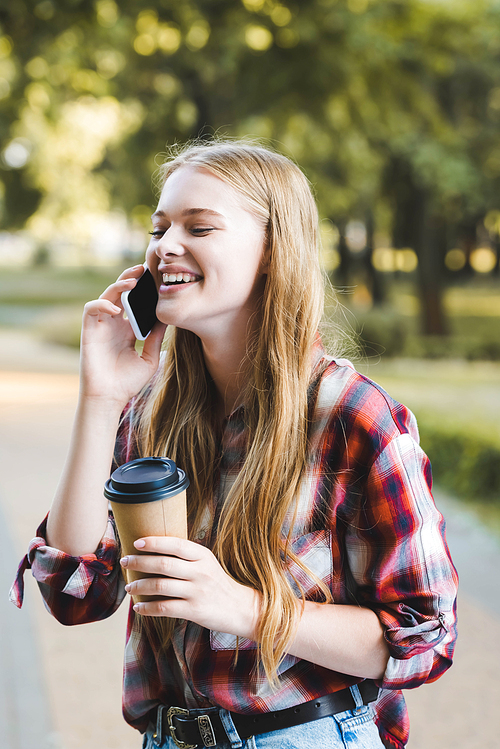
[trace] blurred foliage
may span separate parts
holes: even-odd
[[[475,286],[475,299],[469,294],[469,300],[478,304],[474,315],[453,314],[453,306],[450,302],[450,290],[446,291],[444,297],[445,307],[448,311],[449,336],[424,335],[420,332],[417,315],[401,314],[402,301],[408,304],[408,295],[401,292],[393,298],[393,305],[388,304],[368,311],[357,311],[353,327],[358,338],[362,355],[367,358],[382,357],[408,357],[418,359],[464,359],[470,361],[500,361],[500,326],[498,317],[481,315],[481,301],[487,300],[492,307],[500,302],[500,290],[492,288],[485,284]],[[457,288],[465,294],[464,287]],[[414,297],[410,297],[415,302],[419,301]],[[418,311],[418,303],[413,308]]]
[[[443,259],[447,249],[466,244],[480,220],[500,209],[500,6],[496,0],[316,0],[306,3],[265,0],[158,0],[153,4],[139,0],[1,0],[0,13],[0,225],[9,229],[26,225],[42,247],[57,234],[85,244],[101,215],[116,209],[124,210],[136,225],[145,228],[152,205],[151,174],[167,145],[194,137],[254,135],[274,144],[302,164],[314,185],[322,213],[343,231],[349,218],[361,218],[369,227],[368,245],[373,247],[374,231],[392,235],[396,247],[414,247],[417,252],[425,332],[445,333],[440,294]],[[350,283],[349,253],[345,253],[334,280]],[[485,237],[497,242],[500,221],[491,221]],[[376,287],[376,274],[371,271],[371,292],[376,302],[384,298]]]
[[[431,460],[434,475],[438,478],[440,485],[462,498],[500,502],[500,442],[490,434],[479,435],[470,430],[450,428],[420,419],[419,426],[422,447]]]

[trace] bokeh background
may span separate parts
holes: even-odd
[[[500,558],[500,19],[499,0],[155,0],[0,0],[0,503],[4,516],[5,584],[48,507],[65,452],[77,390],[79,325],[83,303],[101,292],[125,266],[142,260],[155,201],[154,175],[166,151],[191,138],[252,137],[287,154],[301,165],[314,187],[321,215],[323,265],[332,283],[326,299],[327,318],[345,327],[357,342],[356,365],[410,407],[418,417],[422,444],[433,464],[438,504],[445,508],[464,573],[463,659],[431,694],[414,701],[415,728],[410,749],[466,746],[496,747],[497,732],[467,728],[466,679],[480,685],[476,711],[485,725],[485,705],[498,688],[493,658],[471,624],[481,621],[485,635],[500,631],[491,570]],[[45,614],[32,581],[27,579],[29,627],[15,609],[3,615],[12,639],[4,648],[5,701],[0,726],[8,749],[23,749],[33,730],[40,745],[65,749],[131,747],[141,742],[119,717],[120,667],[125,611],[91,629],[64,630]],[[11,659],[25,647],[24,665]]]

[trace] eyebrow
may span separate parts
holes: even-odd
[[[186,209],[181,213],[182,216],[201,215],[209,215],[217,217],[224,219],[225,217],[220,213],[211,209],[203,208],[192,208]],[[164,211],[159,210],[154,213],[151,218],[153,219],[156,217],[167,217]]]

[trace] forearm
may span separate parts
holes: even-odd
[[[383,628],[377,615],[369,609],[350,605],[322,604],[306,601],[297,629],[295,637],[288,650],[290,654],[337,672],[365,678],[379,679],[383,676],[390,655],[383,634]]]
[[[51,509],[47,527],[47,538],[48,544],[73,556],[88,554],[95,551],[105,531],[108,511],[108,504],[103,494],[104,483],[109,477],[117,428],[121,411],[120,405],[113,402],[81,397],[77,410],[67,458]]]
[[[289,654],[336,672],[364,678],[379,679],[384,675],[389,657],[389,653],[382,625],[376,614],[367,608],[350,605],[330,604],[318,604],[310,601],[306,601],[298,623],[294,638],[287,649]],[[238,609],[242,615],[236,634],[254,640],[260,611],[260,596],[257,591],[248,588],[240,594],[247,597],[245,608]]]

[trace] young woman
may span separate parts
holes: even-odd
[[[317,332],[322,312],[323,287],[318,258],[316,207],[305,175],[285,157],[246,143],[226,142],[187,147],[163,167],[163,184],[146,258],[159,290],[156,325],[139,356],[129,324],[123,317],[120,293],[134,287],[144,267],[132,267],[84,310],[81,352],[81,390],[69,456],[53,506],[22,562],[15,591],[20,606],[23,570],[30,566],[52,613],[67,625],[109,617],[127,594],[154,594],[160,598],[131,606],[125,658],[124,715],[144,736],[143,747],[206,746],[229,747],[403,747],[408,738],[408,720],[401,690],[437,679],[451,664],[454,643],[456,576],[444,539],[444,524],[431,498],[429,462],[419,447],[414,416],[344,360],[325,355]],[[135,542],[142,554],[119,559],[116,532],[102,491],[113,461],[116,466],[138,456],[167,455],[188,473],[189,539],[150,537]],[[121,567],[153,575],[124,587]],[[170,327],[166,355],[159,356],[166,325]],[[152,617],[171,622],[171,626],[151,627]]]

